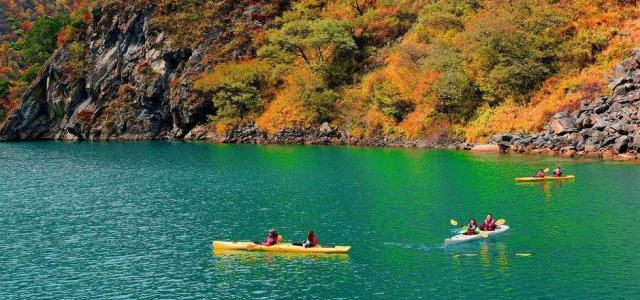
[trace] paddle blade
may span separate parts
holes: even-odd
[[[545,173],[549,172],[550,169],[548,168],[546,168],[542,171]]]
[[[450,219],[450,224],[453,226],[458,226],[459,224],[456,220],[452,219]]]
[[[499,219],[494,223],[499,226],[501,225],[504,225],[506,222],[506,220],[504,219]]]
[[[485,239],[489,237],[489,233],[485,231],[481,231],[480,234],[481,237]]]

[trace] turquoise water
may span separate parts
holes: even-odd
[[[640,165],[566,160],[525,156],[474,155],[462,152],[336,147],[225,145],[175,143],[0,143],[0,299],[67,298],[104,299],[119,298],[273,298],[277,297],[376,298],[640,298],[640,233],[636,230],[640,213]],[[212,240],[260,240],[270,227],[276,227],[286,240],[302,240],[307,229],[315,229],[321,242],[353,246],[349,255],[317,256],[245,253],[213,255]],[[506,219],[512,230],[500,238],[444,248],[443,240],[451,234],[450,218],[466,221],[471,217],[482,218],[488,212]],[[573,182],[516,185],[512,178],[531,174],[537,167],[552,167],[557,163],[579,178]],[[528,252],[529,257],[515,255]]]

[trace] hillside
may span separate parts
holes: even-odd
[[[636,24],[638,5],[635,1],[611,0],[593,1],[499,0],[451,0],[249,1],[202,0],[140,2],[103,1],[79,4],[74,15],[63,25],[58,49],[22,99],[4,100],[6,108],[13,111],[0,132],[5,139],[105,140],[110,139],[208,139],[226,142],[286,142],[387,144],[391,141],[421,141],[421,146],[454,140],[485,141],[499,132],[538,132],[556,112],[577,109],[581,102],[610,92],[607,87],[614,65],[626,58],[640,41],[640,28]]]
[[[58,32],[71,20],[69,16],[82,10],[84,6],[89,5],[83,1],[62,0],[54,1],[30,0],[0,0],[0,120],[4,119],[6,112],[15,108],[20,101],[19,99],[27,88],[29,83],[37,76],[42,65],[57,48]]]

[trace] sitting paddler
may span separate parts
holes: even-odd
[[[268,233],[268,236],[265,242],[259,243],[261,245],[267,246],[271,246],[277,244],[279,239],[278,235],[275,229],[270,229]]]
[[[308,232],[308,236],[307,239],[301,244],[306,248],[314,247],[317,245],[318,241],[317,237],[315,235],[313,230],[312,230]]]
[[[307,238],[304,242],[300,243],[293,243],[293,245],[300,246],[307,248],[315,247],[317,245],[318,241],[317,237],[315,235],[313,230],[311,231],[309,231],[308,234]]]
[[[462,234],[467,235],[474,235],[479,233],[478,231],[478,227],[475,219],[473,218],[472,218],[466,228],[466,231]]]
[[[480,226],[481,227],[479,227],[481,231],[494,231],[497,227],[495,220],[494,221],[491,214],[488,214],[486,218]]]
[[[539,169],[537,173],[533,176],[536,178],[544,178],[546,175],[543,169]]]
[[[556,167],[553,172],[553,176],[556,177],[562,177],[562,171],[560,167]]]

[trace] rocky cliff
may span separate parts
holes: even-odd
[[[213,43],[224,44],[227,34],[224,26],[218,31],[209,33],[206,38],[193,47],[176,47],[162,31],[152,28],[151,23],[155,7],[132,4],[112,2],[93,9],[88,29],[73,43],[62,46],[47,63],[42,74],[35,81],[24,96],[20,108],[10,116],[0,130],[0,140],[50,139],[61,140],[128,140],[182,138],[197,124],[206,122],[206,116],[214,112],[210,100],[192,90],[193,75],[202,73],[200,61],[204,52]],[[240,1],[221,1],[217,13],[224,22],[244,19],[255,27],[268,26],[268,20],[251,20],[251,6],[246,6]],[[246,49],[240,48],[234,52],[240,56]],[[232,30],[230,25],[226,30]]]
[[[492,141],[497,143],[503,151],[510,152],[541,153],[551,155],[560,155],[568,157],[581,156],[625,160],[635,160],[640,149],[640,48],[633,52],[631,56],[618,65],[615,70],[616,75],[609,85],[612,92],[610,96],[601,96],[583,101],[578,109],[572,112],[558,112],[545,127],[545,131],[535,134],[506,134],[495,136]]]

